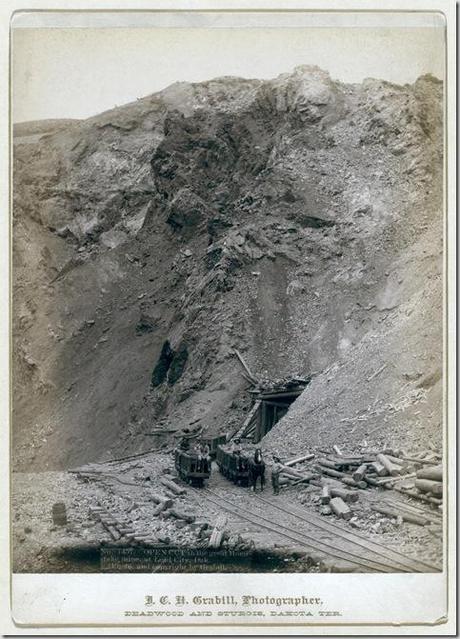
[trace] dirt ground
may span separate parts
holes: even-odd
[[[211,493],[213,502],[208,501],[207,491],[178,482],[186,491],[184,495],[175,497],[174,506],[195,516],[192,524],[153,514],[156,504],[151,501],[151,493],[165,492],[159,478],[172,469],[172,455],[150,455],[124,464],[97,466],[102,475],[93,480],[83,481],[74,474],[61,472],[27,473],[13,473],[13,541],[14,571],[19,572],[96,572],[101,569],[100,549],[114,543],[108,531],[91,516],[90,508],[96,504],[101,505],[117,519],[122,519],[141,533],[147,532],[159,543],[169,547],[200,548],[207,545],[210,533],[219,515],[226,516],[224,548],[259,552],[257,563],[251,568],[259,572],[267,565],[270,570],[306,572],[352,570],[356,568],[286,537],[278,532],[259,527],[269,521],[286,533],[286,529],[309,533],[309,515],[318,517],[320,490],[312,486],[283,488],[279,496],[273,495],[269,482],[263,492],[252,493],[248,488],[234,485],[222,476],[214,462],[211,477],[206,487]],[[425,526],[399,521],[372,511],[371,504],[393,499],[407,503],[412,501],[394,492],[381,490],[362,491],[358,502],[351,504],[354,516],[348,521],[332,519],[345,531],[357,533],[364,538],[439,568],[442,564],[442,518],[433,510],[433,525]],[[52,505],[60,500],[67,505],[67,526],[53,526]],[[307,521],[300,521],[293,515],[278,508],[300,512]],[[345,542],[332,534],[331,538],[338,549]],[[326,531],[318,537],[327,541],[331,533]],[[249,516],[249,522],[238,515],[243,511]],[[245,569],[235,563],[234,571]],[[224,499],[220,505],[213,500]]]

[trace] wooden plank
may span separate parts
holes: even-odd
[[[386,368],[388,364],[386,363],[383,365],[369,377],[367,379],[368,383],[370,381],[380,374]]]
[[[250,386],[254,386],[256,385],[255,383],[246,373],[242,372],[241,373],[242,377],[249,383],[252,385]]]
[[[305,455],[286,462],[284,462],[284,466],[291,466],[295,465],[304,461],[309,461],[315,457],[314,453],[310,453]]]
[[[294,397],[296,398],[303,392],[304,388],[299,390],[287,391],[282,391],[275,393],[276,392],[259,393],[259,397],[263,400],[268,400],[280,398],[290,398]]]
[[[439,460],[436,461],[423,459],[414,457],[405,456],[401,456],[401,458],[405,461],[431,465],[438,466],[439,464]]]
[[[256,400],[256,401],[247,416],[242,426],[238,426],[236,430],[228,436],[227,442],[233,439],[238,436],[242,436],[246,428],[248,428],[253,420],[257,415],[257,413],[261,404],[261,400]]]
[[[274,401],[263,398],[263,401],[269,406],[279,408],[284,408],[288,409],[290,405],[289,403],[279,401],[279,402]]]
[[[377,486],[383,486],[387,484],[392,484],[392,483],[404,481],[408,479],[414,478],[416,475],[415,473],[412,473],[401,476],[387,477],[380,478],[375,480]]]
[[[397,519],[399,515],[405,521],[423,526],[428,525],[429,521],[423,517],[421,517],[412,513],[404,512],[405,511],[398,512],[388,507],[382,505],[374,504],[370,507],[375,511],[385,515]]]
[[[251,371],[246,363],[244,359],[237,349],[234,349],[234,352],[237,357],[245,370],[248,376],[255,384],[259,382],[257,378]]]

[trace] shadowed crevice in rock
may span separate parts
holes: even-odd
[[[154,388],[161,385],[165,381],[168,375],[169,370],[174,358],[174,352],[171,348],[169,341],[165,341],[162,348],[158,361],[152,373],[151,382],[151,387]]]

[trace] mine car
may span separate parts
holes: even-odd
[[[209,479],[211,471],[211,461],[209,457],[202,456],[192,451],[186,451],[179,449],[175,449],[175,467],[179,475],[184,481],[197,486],[203,486],[205,480]]]
[[[223,475],[231,481],[239,485],[248,485],[249,481],[249,457],[242,452],[236,452],[229,447],[220,444],[217,448],[216,461],[220,471]]]

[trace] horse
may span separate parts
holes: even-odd
[[[249,485],[251,489],[255,492],[257,488],[257,479],[260,478],[260,486],[262,491],[264,490],[265,482],[265,462],[263,461],[261,449],[257,448],[255,451],[253,458],[249,460],[248,466],[249,474]]]

